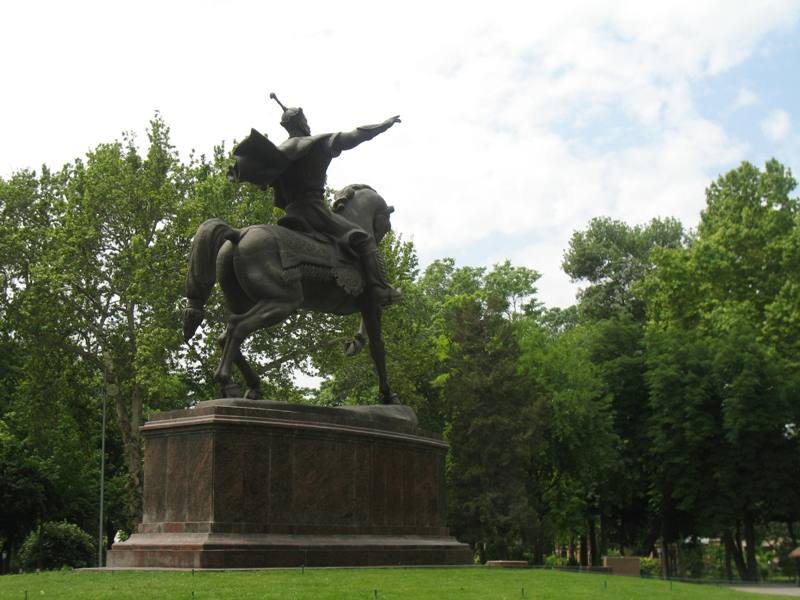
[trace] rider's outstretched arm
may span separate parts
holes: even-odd
[[[401,122],[399,116],[394,116],[379,124],[362,126],[348,132],[339,133],[336,137],[336,143],[339,150],[348,150],[354,148],[362,142],[370,140],[388,129],[396,123]]]

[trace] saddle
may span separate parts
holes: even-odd
[[[308,278],[324,281],[332,280],[348,294],[355,297],[360,295],[364,289],[364,279],[358,257],[348,245],[344,245],[341,241],[311,229],[303,218],[284,216],[272,230],[278,247],[283,276],[287,281]]]

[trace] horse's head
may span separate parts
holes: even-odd
[[[333,210],[349,220],[357,224],[374,236],[375,240],[379,243],[391,228],[390,215],[394,211],[394,207],[388,205],[382,197],[371,187],[365,184],[352,184],[338,191],[334,198]]]

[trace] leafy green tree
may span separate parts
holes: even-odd
[[[0,504],[4,508],[0,513],[0,545],[7,554],[5,561],[0,566],[0,572],[7,572],[17,550],[28,531],[48,512],[56,508],[59,500],[57,490],[42,464],[33,457],[11,434],[0,421]]]
[[[590,325],[578,325],[565,329],[549,326],[551,319],[528,319],[521,337],[520,369],[525,376],[525,389],[539,391],[532,399],[538,417],[533,422],[531,476],[528,486],[530,498],[539,516],[542,532],[552,541],[568,542],[576,537],[581,539],[581,564],[599,564],[597,520],[602,505],[608,502],[609,485],[619,468],[618,439],[614,431],[609,396],[590,352],[596,333]],[[536,561],[540,562],[545,539],[541,539],[535,554]]]
[[[513,268],[507,262],[486,273],[470,269],[456,270],[451,262],[435,263],[423,279],[426,285],[441,292],[444,299],[440,317],[442,339],[440,343],[444,369],[437,382],[442,388],[447,423],[445,433],[451,445],[448,466],[450,523],[458,536],[472,545],[481,559],[518,557],[534,543],[538,517],[531,503],[529,492],[534,410],[530,390],[525,386],[518,369],[519,348],[513,307],[516,300],[533,297],[538,274],[530,270]]]
[[[54,173],[43,167],[41,175],[25,170],[0,183],[0,271],[3,275],[0,305],[0,343],[3,347],[1,380],[0,425],[5,435],[5,443],[20,451],[4,455],[10,462],[38,472],[47,482],[48,498],[40,516],[59,517],[68,516],[86,526],[95,524],[97,475],[99,456],[95,449],[99,447],[99,420],[95,420],[98,382],[87,370],[84,362],[77,358],[64,327],[65,313],[48,284],[41,262],[48,260],[55,233],[60,225],[64,202],[63,193],[66,171]],[[16,520],[23,528],[33,527],[33,521],[21,517]],[[24,462],[12,460],[15,455],[24,456]]]
[[[63,343],[96,375],[102,375],[104,391],[112,405],[122,440],[129,478],[129,512],[134,522],[139,517],[142,462],[139,428],[144,422],[145,408],[165,408],[173,406],[182,389],[174,353],[180,343],[176,298],[180,297],[180,265],[186,243],[178,238],[172,223],[185,190],[184,176],[175,152],[168,143],[168,129],[158,116],[150,123],[148,155],[142,160],[131,138],[122,143],[102,144],[88,154],[86,162],[79,161],[65,169],[63,195],[58,214],[59,226],[52,234],[36,265],[41,291],[53,298]],[[33,296],[30,303],[38,309],[43,303]]]
[[[603,391],[609,395],[614,432],[619,441],[619,468],[615,469],[601,501],[602,539],[614,542],[627,551],[639,555],[648,555],[660,534],[659,516],[652,511],[649,501],[648,488],[652,466],[648,461],[649,442],[645,425],[649,414],[648,391],[645,380],[646,363],[643,344],[646,292],[642,284],[646,275],[654,270],[654,258],[658,248],[681,248],[684,238],[682,225],[674,219],[654,219],[645,226],[632,226],[605,217],[591,220],[587,229],[573,234],[562,265],[566,273],[575,281],[583,281],[590,284],[579,293],[577,321],[592,332],[586,339],[586,347]]]
[[[696,237],[686,249],[663,251],[657,258],[658,267],[649,279],[648,380],[651,390],[653,454],[659,465],[655,498],[664,508],[696,518],[695,531],[721,535],[743,579],[758,579],[756,554],[758,525],[773,518],[788,522],[796,518],[797,494],[792,475],[800,457],[797,435],[797,360],[792,351],[797,335],[789,326],[797,311],[786,302],[797,286],[796,245],[798,226],[798,200],[789,196],[796,184],[789,171],[775,161],[768,161],[763,172],[747,163],[717,179],[707,190],[707,202]]]
[[[448,464],[450,522],[457,535],[476,549],[482,560],[489,558],[510,558],[529,545],[535,516],[529,504],[527,490],[531,428],[529,422],[528,400],[517,372],[516,362],[518,350],[512,325],[495,314],[485,314],[476,298],[460,297],[447,309],[450,323],[451,349],[448,359],[449,373],[444,389],[448,412],[447,438],[451,446]]]
[[[575,281],[584,281],[591,284],[579,292],[579,299],[582,312],[592,319],[602,319],[611,317],[624,310],[637,321],[644,319],[644,300],[638,284],[653,267],[651,252],[657,248],[680,248],[683,237],[683,228],[679,221],[669,218],[652,220],[645,226],[630,226],[623,222],[605,217],[591,219],[586,230],[573,232],[562,265],[564,271]]]

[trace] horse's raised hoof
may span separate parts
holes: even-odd
[[[222,385],[222,394],[224,398],[243,398],[241,388],[238,384],[234,383],[228,383]]]
[[[364,344],[364,337],[357,335],[354,339],[349,341],[344,344],[344,352],[346,356],[354,356],[360,352],[363,348]]]
[[[245,392],[243,397],[247,399],[256,400],[260,400],[263,398],[260,389],[256,389],[250,388]]]
[[[387,405],[400,405],[402,404],[397,394],[391,393],[388,395],[381,394],[381,400],[382,404]]]

